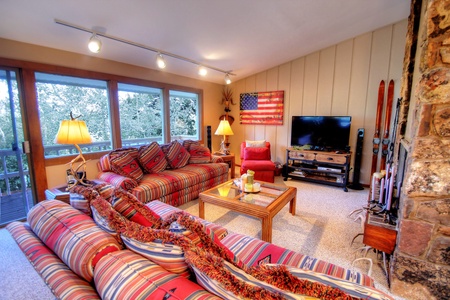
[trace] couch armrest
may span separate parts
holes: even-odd
[[[223,158],[220,156],[215,155],[211,155],[211,162],[214,163],[224,163]]]
[[[113,172],[99,172],[97,175],[97,179],[99,179],[112,185],[117,188],[122,188],[127,191],[131,190],[139,185],[137,181],[131,178],[120,175]]]

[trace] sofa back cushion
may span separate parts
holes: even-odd
[[[28,214],[28,223],[33,231],[72,271],[89,282],[92,282],[94,269],[97,263],[105,254],[122,249],[114,237],[104,231],[95,224],[93,219],[67,204],[58,200],[46,200],[40,202],[31,209]]]
[[[220,299],[206,291],[198,285],[188,279],[167,271],[160,266],[150,261],[143,257],[128,250],[124,250],[110,254],[102,259],[95,270],[95,284],[97,291],[102,299],[202,299],[206,300],[213,299]]]
[[[151,144],[142,146],[139,149],[139,153],[138,158],[139,162],[146,173],[158,173],[166,169],[168,164],[164,153],[157,142],[152,142]]]
[[[211,154],[209,148],[199,145],[192,144],[189,148],[189,152],[190,156],[189,160],[189,164],[197,164],[210,163],[211,161]]]
[[[188,151],[190,151],[190,147],[193,145],[201,146],[199,145],[201,145],[200,141],[190,140],[183,140],[182,144],[184,148]]]

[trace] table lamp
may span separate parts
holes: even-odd
[[[219,126],[216,131],[214,135],[223,135],[223,139],[221,145],[220,152],[223,154],[229,154],[229,149],[228,136],[230,135],[234,135],[234,134],[228,121],[224,117],[224,120],[221,120]]]
[[[70,114],[70,120],[62,120],[57,134],[55,138],[55,143],[60,144],[73,144],[79,152],[78,156],[69,162],[70,168],[68,171],[75,180],[73,183],[68,183],[67,191],[68,191],[78,184],[81,184],[87,186],[91,186],[84,181],[86,172],[86,161],[82,154],[81,148],[77,144],[85,144],[92,143],[92,138],[89,133],[85,122],[80,120],[76,120],[81,116],[74,118],[71,111]],[[75,162],[79,162],[78,166],[75,166]],[[79,174],[83,174],[80,176]]]

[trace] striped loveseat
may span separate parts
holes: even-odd
[[[7,228],[31,263],[58,299],[317,299],[392,299],[374,288],[374,281],[368,276],[250,237],[235,233],[228,233],[225,228],[198,218],[165,203],[156,200],[144,205],[131,194],[121,189],[116,189],[106,184],[100,184],[92,188],[76,187],[75,192],[83,195],[90,204],[92,216],[88,215],[67,204],[57,200],[45,200],[33,207],[28,214],[28,223],[16,222],[9,224]]]
[[[203,146],[197,141],[186,140],[181,142],[175,141],[168,144],[160,145],[155,142],[136,148],[131,147],[114,150],[100,158],[98,165],[99,172],[97,178],[118,188],[122,188],[130,192],[142,202],[147,203],[153,200],[159,200],[174,206],[178,206],[198,198],[199,193],[215,186],[228,180],[228,174],[229,168],[228,164],[224,163],[221,157],[211,155],[209,149]]]

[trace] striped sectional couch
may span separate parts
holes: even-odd
[[[99,160],[97,178],[118,188],[122,188],[130,192],[145,204],[156,199],[174,206],[178,206],[198,198],[199,193],[215,186],[228,180],[228,165],[218,156],[212,156],[208,148],[204,147],[197,141],[186,140],[181,142],[175,141],[168,144],[160,145],[155,142],[136,148],[124,148],[115,150],[104,156]]]
[[[131,194],[106,184],[101,184],[92,188],[76,187],[75,192],[82,194],[91,207],[91,217],[66,203],[56,200],[46,200],[39,203],[30,210],[27,223],[13,222],[6,227],[31,263],[58,299],[319,299],[392,299],[374,288],[374,281],[366,275],[350,271],[330,263],[300,254],[254,238],[235,233],[230,233],[224,228],[191,215],[177,208],[157,200],[144,204]]]

